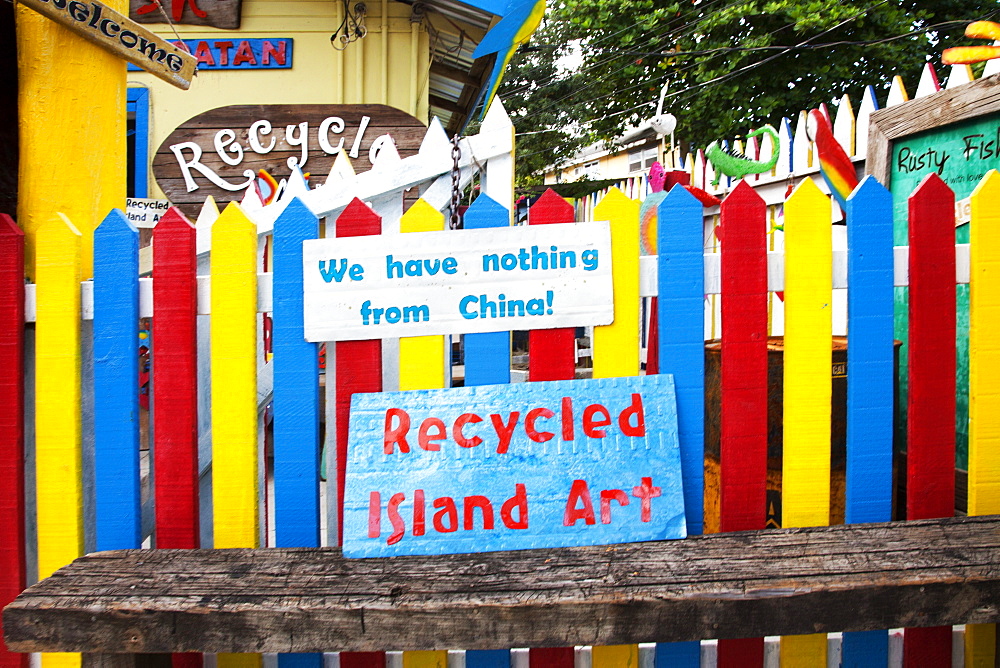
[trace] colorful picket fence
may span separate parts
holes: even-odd
[[[322,212],[328,237],[444,229],[439,207],[420,200],[403,214],[400,200],[381,203],[393,221],[355,197],[322,211],[322,193],[288,198],[273,216],[232,203],[211,224],[211,259],[206,276],[198,276],[198,227],[172,211],[154,231],[152,279],[139,279],[137,231],[116,211],[95,232],[95,275],[80,286],[79,234],[66,218],[56,217],[39,231],[37,283],[24,289],[23,236],[9,218],[0,218],[0,302],[11,316],[0,322],[0,401],[16,408],[28,402],[29,425],[20,410],[8,411],[0,423],[0,475],[15,483],[0,490],[0,604],[11,600],[27,580],[24,515],[31,506],[40,578],[89,549],[136,548],[143,543],[135,328],[140,317],[153,317],[152,356],[154,547],[198,547],[207,501],[200,493],[206,461],[199,462],[199,423],[210,418],[213,547],[310,546],[337,541],[346,456],[346,412],[352,392],[449,386],[452,366],[442,336],[340,343],[327,348],[326,411],[322,411],[317,345],[302,341],[301,241],[319,235]],[[910,285],[910,344],[906,517],[950,516],[954,508],[954,302],[957,255],[971,257],[972,319],[972,439],[969,476],[969,513],[1000,513],[1000,453],[994,445],[999,417],[991,380],[1000,360],[994,336],[1000,305],[994,272],[1000,175],[991,171],[973,196],[972,245],[956,247],[950,221],[953,195],[934,175],[912,195],[909,249],[894,249],[888,191],[868,177],[848,204],[846,272],[835,266],[830,229],[830,200],[806,178],[785,202],[784,254],[769,254],[767,205],[748,184],[738,184],[720,206],[723,237],[719,254],[704,254],[702,205],[683,189],[672,190],[658,209],[658,257],[643,263],[638,258],[638,202],[614,190],[603,199],[596,215],[612,222],[616,322],[593,331],[594,377],[640,375],[640,298],[658,296],[658,370],[675,376],[689,533],[703,531],[705,358],[706,294],[721,301],[721,397],[720,530],[762,529],[766,511],[768,298],[782,290],[786,299],[783,502],[785,526],[821,525],[830,522],[831,302],[833,288],[849,287],[846,521],[888,521],[893,514],[893,286]],[[528,381],[571,379],[578,375],[573,329],[530,331]],[[510,383],[509,333],[469,335],[465,340],[465,383]],[[469,227],[509,226],[504,162],[464,219]],[[844,665],[886,665],[889,655],[888,632],[845,633],[841,646]],[[904,659],[909,665],[951,657],[951,629],[906,631]],[[782,665],[824,665],[828,643],[826,635],[782,639]],[[762,638],[719,642],[718,665],[761,665],[765,659]],[[573,207],[550,191],[529,211],[529,225],[573,222]],[[700,665],[700,643],[677,643],[651,649],[656,665]],[[638,665],[637,646],[590,649],[593,667]],[[968,660],[993,657],[993,628],[974,627],[966,634]],[[530,666],[573,666],[575,648],[531,650]],[[511,665],[509,650],[467,652],[466,667]],[[342,653],[340,666],[382,666],[389,660],[384,653]],[[445,666],[445,652],[413,652],[402,655],[403,666]],[[262,311],[273,317],[273,362],[265,365],[260,340]],[[329,480],[323,512],[321,489],[320,430],[325,418]],[[26,500],[22,465],[25,447],[34,454],[34,499]],[[260,665],[255,655],[224,655],[219,666]],[[320,655],[279,656],[279,664],[321,665]],[[273,232],[273,250],[264,273],[259,231]],[[44,665],[76,665],[74,655],[45,655]],[[0,666],[25,666],[25,658],[0,650]],[[264,476],[265,442],[273,439],[273,474]],[[211,386],[210,411],[199,410],[198,394]],[[908,252],[908,270],[894,271],[894,254]],[[198,346],[199,328],[207,323],[211,346]],[[197,656],[175,656],[174,665],[199,665]]]

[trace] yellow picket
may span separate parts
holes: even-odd
[[[83,554],[84,548],[82,481],[81,357],[80,319],[81,315],[81,234],[64,214],[56,214],[36,230],[36,335],[35,423],[38,578],[45,578]],[[44,668],[77,668],[81,661],[79,653],[60,653],[42,655]]]
[[[595,209],[594,220],[609,220],[611,225],[612,257],[614,300],[614,322],[609,325],[594,327],[592,347],[593,351],[593,378],[606,378],[638,375],[640,367],[639,350],[639,230],[638,226],[639,202],[629,199],[617,188],[612,188]]]
[[[399,390],[444,388],[445,384],[445,348],[444,337],[440,335],[404,337],[399,340]],[[440,231],[444,231],[444,215],[421,198],[400,218],[400,231],[406,233]]]
[[[782,510],[784,527],[821,526],[829,524],[832,361],[832,267],[831,202],[810,179],[805,179],[785,203],[785,303]],[[782,667],[826,666],[826,634],[799,635],[781,638],[780,657]]]
[[[1000,173],[991,169],[971,194],[969,379],[970,383],[968,489],[968,515],[1000,514],[1000,392],[995,383],[1000,372],[1000,344],[994,335],[1000,328],[1000,284],[996,279],[1000,266],[1000,211],[996,207],[1000,192]],[[994,666],[996,651],[996,630],[993,624],[966,625],[965,646],[965,666]]]
[[[256,370],[257,276],[256,268],[257,244],[256,225],[245,214],[236,202],[228,205],[212,227],[211,280],[211,340],[213,487],[214,548],[259,548],[258,464]],[[258,668],[261,664],[260,656],[255,654],[218,654],[219,668]]]
[[[591,664],[593,668],[636,668],[639,666],[638,653],[638,645],[616,645],[614,646],[596,646],[592,648]],[[600,220],[599,215],[596,219]]]

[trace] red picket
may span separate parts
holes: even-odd
[[[343,509],[350,405],[352,394],[360,392],[382,392],[382,340],[336,341],[335,348],[336,409],[337,481],[338,507]],[[354,198],[336,220],[336,237],[351,237],[381,234],[381,217],[359,199]],[[340,662],[341,668],[382,668],[386,661],[384,652],[341,652]],[[343,511],[338,516],[338,543],[343,541]]]
[[[0,428],[0,480],[5,481],[0,486],[0,608],[11,602],[24,589],[26,577],[24,507],[24,324],[25,317],[24,270],[24,234],[11,217],[0,213],[0,311],[6,315],[0,320],[0,368],[5,369],[0,378]],[[0,668],[27,668],[29,655],[9,652],[0,640]],[[4,629],[0,620],[0,637]]]
[[[768,397],[767,361],[767,287],[766,204],[745,181],[741,181],[721,205],[720,222],[723,234],[721,248],[721,297],[722,305],[720,461],[720,531],[764,529],[766,516],[767,405]],[[718,648],[719,667],[763,665],[763,638],[720,640]]]
[[[907,519],[924,519],[954,516],[955,495],[956,361],[956,271],[954,219],[954,194],[937,174],[931,173],[909,197],[909,322],[907,442]],[[951,627],[906,629],[904,636],[904,666],[951,666]]]

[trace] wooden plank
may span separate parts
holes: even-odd
[[[153,299],[155,316],[152,323],[153,392],[152,397],[154,480],[156,519],[156,546],[162,548],[195,548],[200,546],[197,378],[197,339],[196,229],[177,208],[170,208],[153,230]]]
[[[93,331],[94,383],[94,462],[96,521],[95,534],[97,550],[137,548],[141,546],[141,520],[139,439],[139,409],[137,383],[139,371],[139,232],[120,210],[114,209],[106,217],[94,232],[94,312]]]
[[[31,588],[4,610],[5,641],[16,651],[67,650],[95,652],[248,651],[277,652],[461,647],[487,649],[529,643],[538,646],[691,640],[713,635],[724,637],[996,621],[1000,618],[1000,516],[982,516],[906,522],[727,533],[671,541],[513,552],[344,560],[336,548],[273,548],[265,550],[128,551],[96,553],[80,559],[54,577]]]
[[[889,521],[892,513],[892,495],[894,396],[892,205],[890,192],[868,175],[847,202],[848,266],[848,314],[849,320],[846,446],[847,458],[846,471],[845,518],[848,523]],[[888,660],[888,635],[885,630],[843,634],[842,655],[847,665],[886,665]]]
[[[168,23],[165,13],[176,24],[210,26],[216,28],[234,30],[241,28],[242,0],[212,0],[208,2],[201,0],[200,4],[186,0],[174,0],[170,3],[162,2],[163,11],[159,10],[158,3],[154,0],[129,0],[129,17],[140,23]],[[200,11],[195,14],[195,7]]]
[[[954,195],[937,174],[930,174],[909,198],[909,332],[907,438],[907,520],[950,516],[954,513],[956,398],[956,312],[954,230],[951,225],[940,225],[941,220],[951,220],[954,215]],[[951,629],[941,627],[905,631],[904,637],[904,666],[941,665],[951,657]]]
[[[617,188],[612,188],[595,208],[594,213],[595,220],[610,220],[612,247],[612,275],[614,294],[614,320],[612,324],[594,327],[592,344],[593,352],[593,378],[606,378],[638,375],[640,367],[639,354],[639,312],[640,308],[639,287],[639,202],[628,198]]]
[[[1000,512],[1000,424],[1000,393],[995,386],[1000,369],[1000,347],[996,342],[995,334],[1000,326],[1000,285],[994,278],[1000,263],[997,253],[1000,248],[1000,213],[994,204],[1000,200],[1000,174],[992,169],[971,194],[972,219],[970,226],[970,427],[968,477],[968,515],[980,515]],[[967,666],[990,665],[996,661],[996,628],[992,625],[970,625],[966,627],[965,660]]]
[[[25,312],[24,279],[24,234],[11,217],[0,213],[0,311],[6,314],[0,325],[0,367],[6,370],[0,377],[0,404],[6,408],[0,416],[0,479],[6,481],[0,488],[0,609],[13,600],[26,584],[24,446],[24,330]],[[28,656],[11,653],[0,641],[0,665],[4,668],[28,668]],[[4,630],[0,621],[0,634]]]

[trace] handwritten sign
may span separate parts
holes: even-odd
[[[272,38],[224,39],[200,39],[172,40],[173,44],[182,46],[196,58],[199,71],[216,70],[291,69],[293,62],[293,52],[294,40],[290,38]],[[139,69],[130,64],[129,70]]]
[[[353,395],[351,410],[344,518],[344,556],[359,557],[470,552],[587,545],[680,538],[686,536],[673,379],[669,374],[628,378],[547,382],[391,393]]]
[[[196,69],[196,61],[192,55],[183,51],[176,46],[158,37],[142,26],[95,0],[71,0],[18,0],[23,4],[76,33],[85,39],[162,79],[182,89],[188,89]]]
[[[391,236],[317,239],[303,242],[305,338],[313,342],[457,333],[472,333],[607,324],[613,321],[613,297],[609,223],[608,222],[419,233]]]

